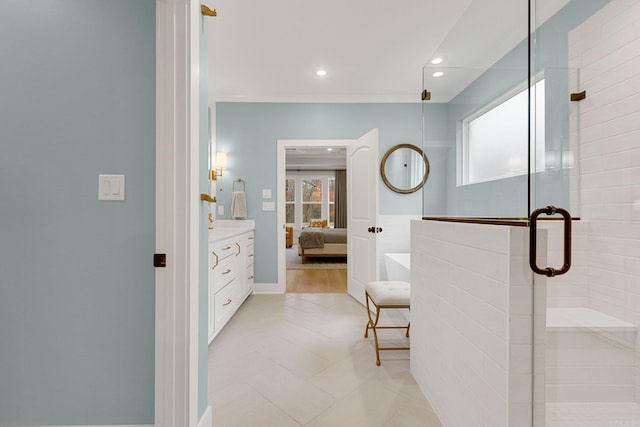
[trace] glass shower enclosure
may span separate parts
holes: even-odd
[[[506,356],[493,356],[489,348],[477,364],[470,359],[467,383],[482,379],[496,395],[496,406],[505,409],[497,421],[481,421],[477,425],[614,427],[640,426],[640,342],[637,335],[640,322],[640,0],[472,0],[461,7],[459,18],[423,67],[423,150],[430,161],[430,177],[423,189],[423,215],[425,220],[493,226],[497,237],[502,233],[500,227],[526,228],[527,286],[504,288],[508,307],[516,292],[530,293],[521,299],[522,312],[528,316],[526,340],[513,344],[509,339],[520,326],[506,308]],[[448,303],[461,301],[470,317],[486,305],[489,314],[493,302],[469,303],[483,297],[470,286],[450,292]],[[486,417],[492,402],[471,385],[461,391],[477,410],[476,416]],[[451,425],[463,425],[464,416],[447,415],[447,408],[427,393],[436,410]],[[487,326],[482,331],[489,341],[502,333]],[[460,332],[459,348],[474,340]],[[507,375],[491,375],[495,366],[505,368]],[[461,230],[473,236],[473,228]]]

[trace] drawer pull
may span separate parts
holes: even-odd
[[[241,251],[241,249],[240,245],[236,242],[235,244],[237,245],[238,251],[235,255],[237,256],[240,255]]]
[[[231,249],[231,246],[227,246],[221,249],[224,251],[228,251],[227,250]]]
[[[254,240],[254,237],[252,236],[247,239],[249,240]]]
[[[213,251],[212,252],[212,253],[215,257],[215,263],[212,267],[212,270],[215,269],[219,262],[219,258],[217,254]]]
[[[222,306],[226,306],[230,304],[232,301],[231,299],[227,299],[227,301],[226,302],[222,304]]]
[[[248,278],[249,280],[254,279],[254,275],[250,275]]]
[[[224,275],[229,274],[231,271],[231,269],[228,269],[220,274]]]
[[[255,255],[252,253],[248,255],[248,257],[252,257]]]

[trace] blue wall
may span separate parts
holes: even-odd
[[[225,214],[217,218],[229,218],[232,181],[238,178],[245,179],[248,202],[248,218],[256,220],[256,283],[277,283],[277,247],[276,212],[261,212],[261,189],[272,189],[276,202],[276,140],[281,139],[356,139],[375,127],[379,129],[379,159],[391,147],[400,143],[410,143],[421,147],[422,134],[421,103],[409,104],[301,104],[279,103],[217,103],[217,150],[227,152],[228,169],[218,184],[218,206],[225,205]],[[379,187],[380,214],[422,214],[422,195],[418,192],[408,195],[393,194],[380,180]]]
[[[155,0],[1,0],[0,13],[0,249],[0,425],[138,424],[154,422],[154,271],[151,261],[155,236]],[[126,202],[97,201],[98,173],[126,175]]]

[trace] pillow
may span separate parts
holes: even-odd
[[[323,228],[327,228],[328,226],[328,220],[326,219],[311,219],[309,223],[309,227]]]

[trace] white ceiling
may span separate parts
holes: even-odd
[[[291,0],[208,0],[218,13],[216,18],[208,18],[210,77],[211,96],[217,101],[298,102],[419,102],[422,89],[421,68],[468,5],[471,0],[404,0],[400,1],[370,0],[325,0],[321,1]],[[325,67],[329,74],[323,78],[316,77],[313,72],[320,67]]]
[[[346,147],[317,147],[292,147],[286,149],[285,161],[287,170],[342,170],[346,169]]]
[[[207,0],[210,7],[217,9],[218,17],[207,19],[209,38],[209,72],[210,98],[214,101],[281,102],[419,102],[422,89],[422,68],[435,54],[446,59],[441,67],[458,67],[435,82],[428,72],[425,84],[434,93],[433,101],[446,101],[526,36],[526,2],[510,0],[394,0],[325,0],[318,2],[303,0]],[[569,0],[537,0],[539,24]],[[321,66],[328,71],[328,76],[321,78],[314,75],[314,71]],[[469,69],[460,74],[460,67]]]

